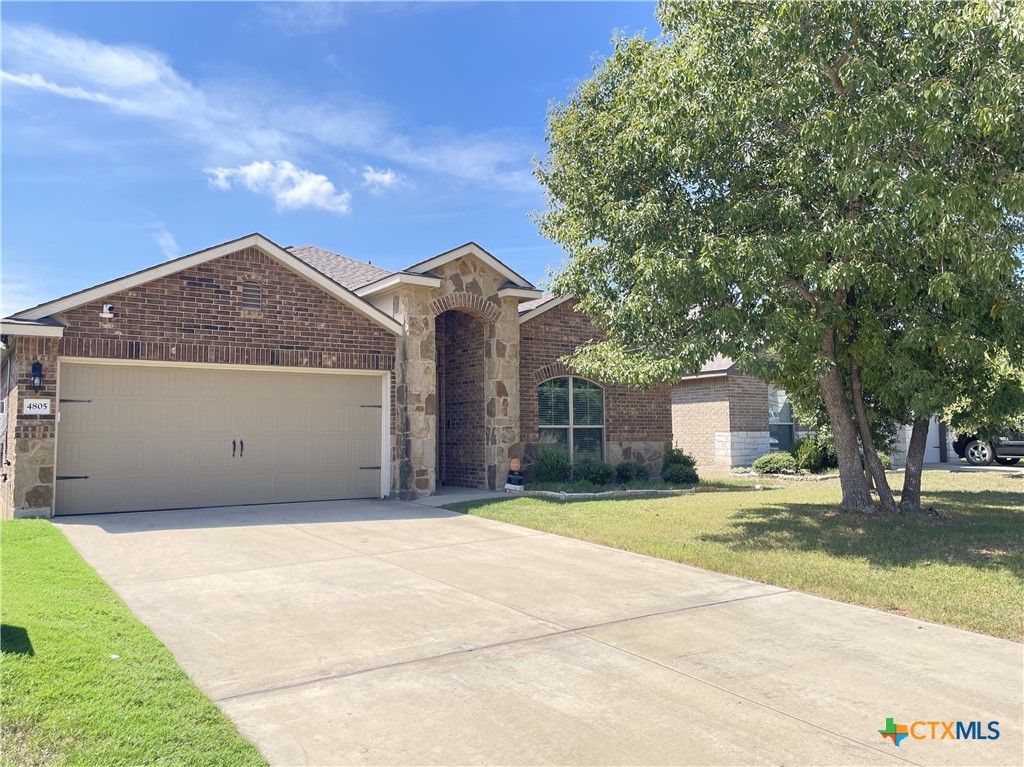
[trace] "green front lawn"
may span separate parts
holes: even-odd
[[[2,557],[2,658],[0,672],[0,765],[267,765],[255,747],[239,734],[233,724],[192,682],[178,666],[171,654],[82,559],[55,527],[45,521],[23,520],[0,523],[0,553]]]
[[[533,497],[455,504],[453,509],[832,598],[1020,641],[1024,640],[1024,479],[994,473],[960,474],[936,471],[924,474],[924,502],[938,509],[948,520],[853,517],[832,511],[839,500],[838,481],[785,483],[759,492],[706,493],[673,497],[569,502]]]

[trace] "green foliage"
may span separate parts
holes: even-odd
[[[673,485],[693,485],[699,483],[699,477],[694,467],[681,463],[676,463],[662,469],[662,480]]]
[[[690,467],[695,467],[696,463],[692,457],[678,449],[668,444],[665,451],[662,464],[662,469],[675,465],[682,465]]]
[[[664,0],[658,7],[662,38],[618,38],[614,53],[549,116],[548,153],[536,171],[550,202],[538,219],[540,231],[571,256],[552,283],[555,293],[577,296],[580,307],[608,333],[608,340],[583,347],[571,361],[580,373],[642,386],[691,374],[717,354],[732,358],[744,372],[781,385],[797,400],[816,404],[822,377],[838,374],[848,402],[862,399],[877,448],[885,450],[897,425],[957,406],[964,420],[996,422],[1024,411],[1024,381],[996,374],[999,360],[1024,360],[1024,108],[1024,5],[1019,3],[711,2]],[[849,470],[859,459],[846,440],[841,458]],[[860,370],[864,395],[852,395],[852,370]]]
[[[532,464],[533,482],[554,483],[568,481],[570,477],[570,465],[566,456],[558,449],[544,446],[540,449]]]
[[[888,454],[880,453],[878,456],[880,461],[882,465],[885,470],[891,470],[893,467],[892,459]]]
[[[838,467],[838,459],[834,450],[834,445],[829,438],[818,435],[812,435],[794,444],[789,453],[795,458],[798,469],[816,474]]]
[[[761,456],[754,461],[752,465],[753,471],[759,474],[796,474],[798,470],[797,462],[795,458],[787,452],[779,452],[775,453],[769,453]]]
[[[641,481],[645,481],[649,479],[650,473],[646,466],[637,462],[629,461],[618,464],[615,468],[615,481],[620,484],[625,485],[631,482]]]
[[[612,466],[605,462],[591,458],[585,458],[575,462],[572,467],[572,476],[574,481],[582,481],[589,482],[595,485],[605,485],[610,484],[615,480],[616,472]]]

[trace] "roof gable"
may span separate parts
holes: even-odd
[[[530,289],[534,288],[533,284],[474,242],[469,242],[458,247],[403,269],[402,272],[421,273],[429,272],[442,265],[467,256],[474,256],[502,276],[516,287]]]
[[[397,336],[402,333],[402,326],[395,320],[360,298],[336,280],[260,234],[255,233],[130,274],[37,306],[13,315],[11,319],[24,320],[40,320],[148,282],[183,271],[249,247],[256,248],[282,265],[313,283],[351,308]]]

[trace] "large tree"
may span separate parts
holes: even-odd
[[[877,481],[882,506],[895,508],[871,434],[872,411],[925,418],[964,388],[957,385],[923,396],[924,383],[957,366],[943,362],[976,339],[1012,357],[1022,352],[1021,244],[1024,234],[1024,13],[1017,3],[664,2],[658,8],[663,36],[618,38],[613,54],[549,117],[548,154],[537,170],[550,202],[538,219],[542,233],[563,247],[571,258],[555,276],[555,290],[579,297],[582,308],[609,332],[610,341],[583,348],[571,362],[580,371],[642,385],[691,373],[718,352],[731,357],[746,371],[823,402],[837,444],[844,509],[870,511],[874,506],[860,456]],[[913,388],[892,376],[901,366],[916,379]]]

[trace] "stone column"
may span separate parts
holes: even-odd
[[[485,372],[484,391],[485,413],[485,459],[487,470],[487,482],[490,489],[501,489],[504,485],[511,458],[521,458],[519,439],[520,426],[519,389],[519,347],[518,300],[506,297],[501,302],[501,317],[485,326]]]
[[[54,503],[56,415],[58,409],[57,394],[57,362],[59,340],[52,338],[20,337],[14,350],[17,369],[17,395],[11,398],[14,412],[9,413],[9,427],[14,433],[14,451],[8,473],[9,479],[13,484],[12,493],[13,516],[18,517],[35,516],[52,517]],[[50,399],[50,415],[22,415],[24,399]],[[37,361],[42,363],[44,380],[39,392],[30,389],[32,365]]]
[[[399,339],[396,363],[396,423],[394,428],[396,460],[393,469],[393,488],[399,497],[405,500],[428,496],[436,491],[436,417],[437,407],[436,384],[435,332],[434,317],[422,314],[422,308],[429,297],[422,290],[411,290],[395,297],[395,318],[405,326],[404,338]]]

